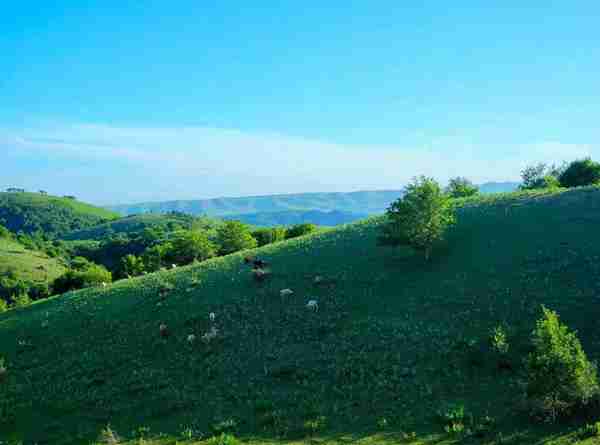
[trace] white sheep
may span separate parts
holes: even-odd
[[[205,333],[202,337],[203,342],[208,343],[216,338],[218,334],[218,332],[217,328],[213,326],[210,330],[209,332]]]
[[[313,311],[318,311],[318,304],[317,300],[309,300],[307,304],[306,303],[306,308]]]
[[[214,312],[210,312],[209,315],[209,319],[212,323],[213,321],[214,323],[216,316]]]
[[[194,334],[190,334],[187,336],[187,340],[189,343],[193,343],[195,341],[196,337]]]
[[[285,289],[280,290],[280,296],[282,297],[286,297],[292,295],[294,293],[292,289],[287,288]]]
[[[176,264],[172,264],[171,268],[173,269],[177,268],[177,265]]]

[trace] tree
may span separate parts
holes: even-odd
[[[558,178],[561,186],[564,187],[574,187],[590,185],[600,183],[600,163],[595,162],[588,158],[577,160],[570,163]]]
[[[554,420],[558,415],[567,414],[578,405],[586,404],[590,399],[598,393],[598,386],[596,366],[589,362],[575,333],[570,331],[566,325],[560,323],[557,313],[542,307],[542,316],[537,322],[532,338],[534,350],[528,357],[527,362],[528,379],[527,384],[527,396],[533,401],[539,410],[548,415]]]
[[[309,234],[317,230],[317,225],[310,223],[302,223],[298,224],[289,227],[286,231],[285,239],[290,239]]]
[[[239,221],[227,221],[217,229],[217,242],[220,255],[226,255],[241,250],[257,247],[257,242],[255,238],[253,238],[249,230],[248,226]]]
[[[69,270],[55,280],[53,284],[53,288],[54,292],[59,294],[74,290],[98,285],[102,283],[108,283],[112,282],[112,273],[102,266],[94,264],[91,264],[87,267],[79,270],[73,269]]]
[[[466,178],[462,177],[457,177],[450,179],[446,192],[453,198],[459,198],[472,196],[479,193],[478,187],[474,185],[471,181]]]
[[[128,254],[121,259],[121,268],[123,275],[128,276],[136,276],[141,275],[145,270],[143,259],[132,254]]]
[[[386,221],[382,227],[382,233],[378,240],[381,245],[389,245],[393,246],[406,245],[423,252],[426,260],[428,261],[434,244],[442,239],[447,228],[455,222],[454,208],[450,197],[444,193],[437,182],[431,178],[422,176],[414,179],[406,188],[404,196],[395,201],[386,211]]]
[[[286,230],[282,227],[274,227],[272,228],[264,228],[256,230],[251,233],[253,237],[257,240],[258,246],[262,246],[276,242],[284,240],[286,236]]]
[[[193,231],[184,231],[171,241],[172,245],[170,250],[167,254],[167,258],[173,262],[179,264],[188,264],[196,260],[203,261],[216,255],[216,249],[214,245],[209,239],[205,231],[197,230]]]
[[[530,165],[524,168],[521,173],[522,182],[519,188],[522,190],[528,190],[544,188],[544,178],[548,173],[548,166],[544,163],[539,163],[534,165]]]

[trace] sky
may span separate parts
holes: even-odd
[[[379,0],[277,1],[102,1],[56,0],[52,2],[25,0],[4,5],[0,24],[0,188],[12,186],[71,195],[99,204],[305,192],[399,189],[414,176],[424,174],[443,182],[459,174],[476,182],[518,180],[521,168],[533,162],[560,162],[586,156],[600,158],[600,1],[534,1],[489,2],[457,0],[452,2]]]

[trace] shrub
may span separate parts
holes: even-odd
[[[561,186],[564,187],[575,187],[596,184],[600,182],[600,163],[595,162],[588,158],[578,160],[571,162],[558,178]]]
[[[447,228],[455,222],[454,209],[450,197],[444,193],[437,182],[433,179],[421,176],[408,185],[404,196],[391,204],[386,213],[386,221],[382,227],[382,233],[378,240],[379,244],[392,246],[407,245],[424,252],[425,257],[428,261],[434,244],[442,239]]]
[[[219,255],[226,255],[241,250],[253,248],[257,246],[257,241],[252,236],[247,225],[239,221],[227,221],[217,229],[217,243],[219,247]]]
[[[104,282],[108,283],[112,282],[112,273],[102,266],[92,264],[85,269],[81,270],[76,270],[72,269],[66,272],[55,280],[53,284],[53,288],[54,292],[59,294],[78,289],[99,285]]]
[[[575,408],[585,404],[598,393],[598,386],[596,366],[588,360],[575,333],[570,331],[566,325],[560,323],[558,315],[542,306],[543,315],[537,322],[532,338],[534,350],[528,357],[527,362],[528,379],[527,384],[527,396],[533,403],[535,414],[540,414],[554,421],[558,416],[569,414]]]
[[[297,224],[290,227],[286,230],[285,238],[290,239],[309,234],[317,230],[317,225],[310,223],[304,223],[300,224]]]
[[[600,421],[591,424],[587,424],[578,430],[577,435],[580,440],[584,440],[588,438],[596,437],[600,437]]]
[[[4,299],[0,298],[0,313],[6,312],[8,309],[8,304]]]
[[[13,298],[15,308],[23,308],[28,306],[31,304],[31,300],[29,296],[25,293],[22,293]]]
[[[462,177],[451,178],[445,192],[454,198],[458,198],[467,197],[475,195],[479,193],[478,187],[474,185],[471,181],[466,178]]]
[[[252,232],[252,236],[257,240],[259,247],[269,244],[284,240],[286,237],[286,230],[281,227],[276,227],[270,228],[259,229]]]
[[[507,339],[507,335],[505,329],[499,325],[492,330],[490,341],[491,341],[492,349],[498,353],[504,355],[508,353],[509,348],[509,344]]]
[[[233,434],[221,433],[220,436],[216,436],[209,439],[206,443],[208,445],[238,445],[240,444],[239,440],[232,435]]]

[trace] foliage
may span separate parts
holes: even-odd
[[[26,234],[32,234],[38,232],[43,232],[44,236],[52,238],[70,231],[92,226],[117,216],[115,213],[73,200],[34,193],[0,193],[0,223],[14,233],[22,232]]]
[[[559,178],[562,175],[566,168],[565,164],[558,166],[554,164],[550,166],[544,163],[537,163],[539,164],[530,165],[523,169],[521,173],[522,182],[519,188],[522,190],[529,190],[553,188],[557,188],[561,186]]]
[[[542,306],[543,315],[537,322],[532,338],[534,350],[528,357],[527,362],[528,377],[527,388],[527,395],[535,404],[535,408],[554,421],[559,415],[569,414],[575,407],[588,403],[598,392],[598,386],[596,366],[588,360],[575,333],[569,330],[567,326],[561,323],[557,314]]]
[[[7,228],[2,225],[0,225],[0,238],[5,238],[10,239],[12,238],[12,234]]]
[[[429,260],[431,250],[436,242],[441,241],[447,228],[455,222],[454,209],[450,199],[441,189],[438,183],[433,179],[422,176],[414,179],[407,187],[405,195],[392,204],[386,213],[386,222],[382,228],[382,234],[379,240],[380,244],[396,246],[401,245],[407,245],[424,252],[425,258]]]
[[[222,226],[217,229],[217,243],[220,255],[226,255],[241,250],[253,248],[257,246],[257,241],[253,238],[247,225],[244,224],[238,221],[226,221]]]
[[[569,188],[597,184],[600,182],[600,163],[595,162],[588,158],[577,160],[570,163],[558,178],[561,186]]]
[[[71,269],[56,279],[53,283],[54,292],[60,294],[73,290],[99,285],[103,283],[108,283],[112,282],[112,274],[107,269],[100,265],[91,264],[83,268],[77,269]]]
[[[307,223],[303,223],[301,224],[297,224],[290,227],[286,230],[285,238],[290,239],[309,234],[314,232],[317,230],[317,226],[315,224]]]
[[[584,425],[583,427],[579,429],[577,435],[580,440],[584,440],[590,438],[600,438],[600,421],[596,421],[596,422],[589,424]]]
[[[449,183],[446,191],[451,197],[456,198],[462,198],[471,196],[475,195],[479,193],[479,188],[466,178],[462,177],[456,177],[449,180]]]
[[[166,254],[167,260],[179,265],[183,265],[188,264],[194,261],[203,261],[215,256],[216,250],[215,246],[209,239],[206,232],[202,230],[191,230],[182,232],[172,239],[170,249]]]
[[[492,331],[491,338],[491,342],[493,350],[500,354],[504,355],[508,353],[509,349],[509,345],[507,336],[505,328],[500,325],[495,327]]]
[[[252,232],[252,236],[256,239],[259,247],[276,242],[284,240],[286,236],[286,232],[285,228],[279,227],[274,227],[272,228],[266,228],[258,229]]]
[[[31,300],[27,294],[26,293],[22,293],[14,297],[14,307],[17,308],[23,308],[28,306],[31,304]]]
[[[129,254],[122,258],[121,261],[122,264],[121,269],[126,276],[137,276],[142,274],[145,270],[145,266],[142,258]]]
[[[0,298],[0,313],[2,313],[8,310],[8,304],[5,300]]]

